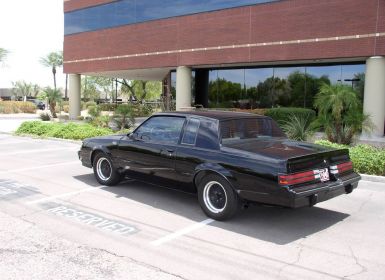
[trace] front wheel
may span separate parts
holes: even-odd
[[[100,184],[109,186],[116,185],[121,180],[121,176],[117,171],[113,165],[111,159],[106,154],[102,153],[98,153],[95,157],[93,161],[93,168],[94,174],[97,180]]]
[[[229,183],[223,178],[217,175],[209,175],[204,177],[201,181],[198,186],[198,198],[201,208],[205,212],[207,216],[216,220],[224,220],[229,219],[235,215],[238,209],[239,201],[238,195],[235,192]]]

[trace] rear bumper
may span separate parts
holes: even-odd
[[[268,193],[264,193],[242,190],[238,191],[239,196],[245,200],[260,203],[287,207],[292,208],[296,208],[315,205],[317,203],[328,200],[339,195],[351,193],[358,186],[358,182],[362,177],[355,173],[351,173],[337,179],[336,181],[330,181],[327,183],[322,183],[315,185],[309,185],[305,187],[293,188],[277,186],[274,192]]]
[[[340,195],[345,194],[351,193],[358,185],[358,183],[361,178],[359,175],[354,173],[356,176],[344,179],[340,179],[326,186],[321,187],[313,189],[297,192],[294,190],[290,190],[292,193],[292,199],[288,200],[288,207],[297,208],[307,206],[312,206],[320,202],[325,201]]]

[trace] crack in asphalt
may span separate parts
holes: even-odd
[[[79,248],[77,249],[85,249],[89,248],[106,253],[111,255],[115,257],[127,259],[131,262],[138,265],[154,270],[160,272],[176,277],[183,280],[187,280],[187,278],[185,278],[180,275],[169,272],[164,270],[160,268],[144,262],[139,261],[128,256],[120,255],[117,254],[106,249],[93,247],[81,245],[77,247]]]
[[[304,239],[297,244],[299,248],[296,258],[297,259],[292,262],[286,264],[279,269],[278,273],[278,277],[281,277],[282,272],[288,267],[298,264],[300,262],[302,254],[305,248],[304,247],[302,243],[306,240]]]
[[[344,279],[349,279],[349,277],[355,276],[359,275],[368,271],[367,267],[361,264],[358,257],[355,255],[353,250],[351,246],[349,246],[349,251],[350,249],[351,256],[354,260],[356,265],[360,267],[361,270],[359,272],[344,276]]]

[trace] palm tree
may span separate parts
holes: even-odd
[[[57,118],[56,111],[55,113],[56,102],[61,102],[62,98],[61,93],[59,90],[50,88],[51,87],[46,87],[43,92],[43,93],[48,100],[49,105],[51,114],[53,118]]]
[[[358,97],[358,93],[349,86],[340,84],[333,85],[323,84],[315,97],[314,105],[318,110],[318,122],[324,129],[329,141],[342,144],[350,144],[354,136],[362,130],[369,132],[372,130],[373,126],[369,118],[369,116],[364,114],[362,104]]]
[[[48,67],[52,68],[52,72],[54,81],[54,87],[55,91],[57,89],[56,84],[56,69],[57,67],[61,67],[63,64],[63,52],[61,51],[57,52],[53,52],[49,53],[46,57],[42,57],[40,60],[41,64],[47,67]]]
[[[12,82],[13,87],[12,91],[13,93],[16,97],[21,96],[23,97],[23,101],[25,101],[27,100],[27,96],[31,96],[33,91],[33,85],[23,80],[21,81]]]

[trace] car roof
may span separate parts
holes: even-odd
[[[240,112],[228,111],[206,110],[198,110],[196,111],[178,111],[170,112],[158,113],[155,115],[165,115],[186,116],[194,116],[210,118],[220,120],[218,121],[229,119],[250,118],[262,118],[266,116],[263,116],[251,113]]]

